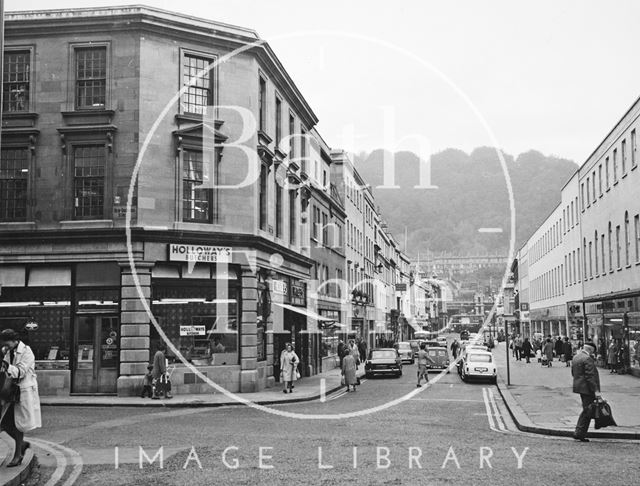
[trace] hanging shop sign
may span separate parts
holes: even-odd
[[[206,327],[203,325],[181,325],[179,330],[180,336],[204,336],[206,333]]]
[[[214,263],[231,263],[231,247],[225,247],[198,245],[180,244],[169,244],[168,250],[169,254],[169,261],[199,262]]]
[[[271,290],[273,293],[286,296],[288,293],[288,285],[286,281],[282,280],[275,280],[275,279],[270,281],[271,286]]]

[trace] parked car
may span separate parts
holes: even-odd
[[[398,342],[398,347],[397,349],[401,359],[402,363],[407,362],[414,365],[414,353],[410,343],[408,342]]]
[[[428,356],[435,362],[433,363],[427,362],[427,370],[433,370],[446,369],[449,367],[450,363],[448,351],[445,347],[432,347],[427,349]]]
[[[402,376],[402,364],[400,356],[396,349],[392,348],[377,348],[371,350],[365,363],[365,375],[368,379],[378,374],[387,375],[391,374],[397,377]]]
[[[479,351],[473,350],[466,354],[459,364],[460,375],[463,381],[467,381],[472,378],[479,379],[488,379],[490,382],[495,384],[497,380],[497,370],[492,353],[485,351]]]

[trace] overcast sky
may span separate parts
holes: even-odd
[[[572,159],[581,164],[639,95],[640,2],[633,0],[616,1],[500,0],[437,1],[327,0],[306,3],[299,0],[205,0],[176,1],[146,0],[147,5],[255,29],[272,47],[320,119],[318,129],[329,145],[357,152],[381,147],[417,149],[417,145],[399,141],[405,135],[418,135],[428,142],[433,152],[449,147],[467,150],[495,143],[479,117],[483,117],[500,147],[513,155],[532,149]],[[63,8],[134,4],[129,2],[90,0],[5,0],[5,10]]]

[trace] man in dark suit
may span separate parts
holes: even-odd
[[[586,437],[591,418],[588,408],[600,394],[600,385],[599,376],[595,361],[594,355],[596,348],[592,342],[586,342],[583,347],[577,352],[572,361],[573,392],[580,394],[583,409],[580,415],[575,429],[574,438],[585,443],[589,441]]]

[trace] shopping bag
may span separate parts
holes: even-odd
[[[341,384],[342,386],[346,385],[345,377],[343,374],[341,377]]]
[[[597,429],[604,428],[610,426],[618,426],[613,417],[610,406],[605,400],[601,399],[596,399],[592,405],[593,409],[592,413],[592,417],[595,421],[595,428]]]

